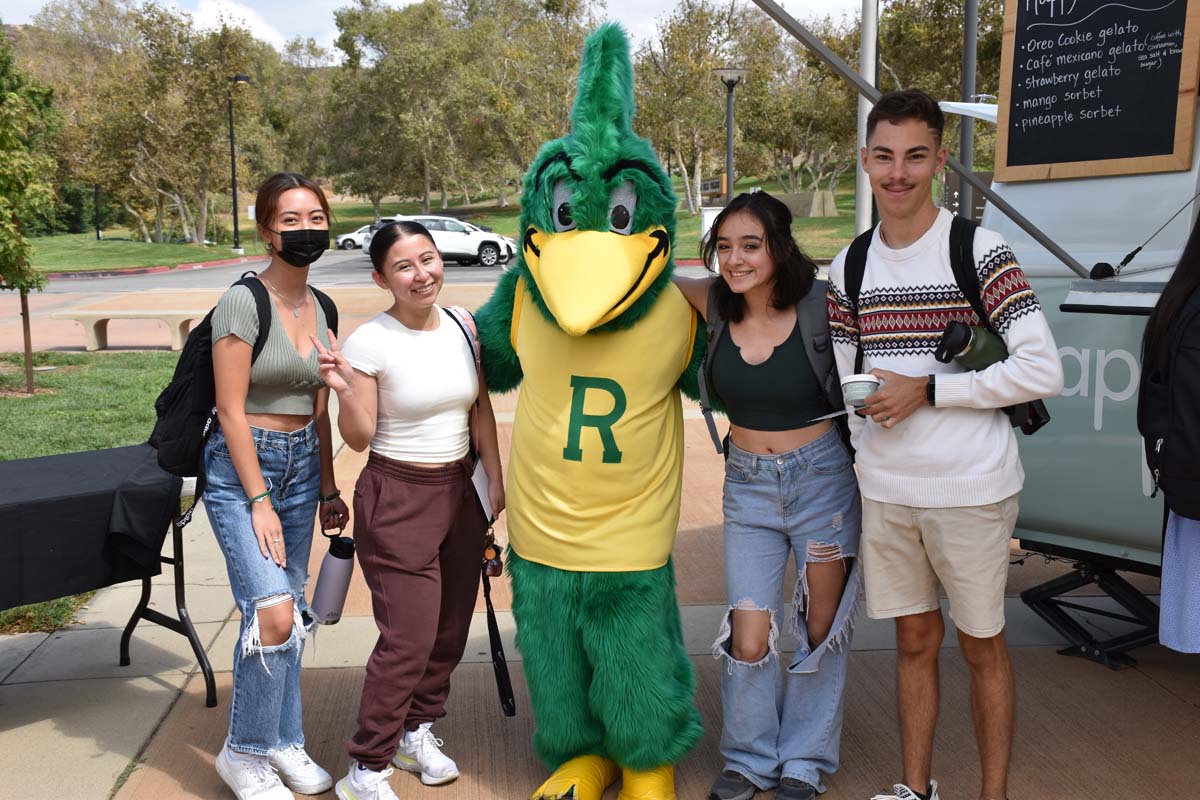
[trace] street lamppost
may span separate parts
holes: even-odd
[[[234,124],[232,98],[232,89],[240,84],[250,84],[249,76],[239,73],[227,78],[231,85],[227,90],[227,97],[230,149],[231,167],[232,207],[233,231],[233,252],[239,255],[245,254],[240,244],[238,221],[236,167],[236,151],[234,133]]]
[[[735,67],[715,68],[713,71],[727,88],[726,121],[726,181],[725,204],[729,205],[733,196],[734,175],[733,170],[734,124],[733,108],[734,98],[734,88],[748,75],[748,69]]]

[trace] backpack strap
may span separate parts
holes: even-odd
[[[831,345],[826,299],[827,281],[814,279],[808,292],[796,305],[797,320],[808,360],[825,398],[832,410],[838,411],[843,408],[844,402],[837,377],[836,363]]]
[[[862,373],[864,359],[862,345],[862,333],[859,321],[859,297],[864,276],[868,251],[874,235],[874,227],[857,236],[849,247],[844,264],[843,280],[858,334],[854,369],[856,374]]]
[[[974,256],[973,245],[977,224],[972,220],[959,216],[953,216],[951,224],[949,250],[951,266],[958,288],[968,301],[983,327],[996,334],[982,300],[978,269]]]
[[[713,416],[708,385],[715,344],[727,324],[720,316],[717,309],[716,290],[716,280],[710,286],[707,294],[706,317],[706,351],[697,376],[698,391],[702,414],[713,442],[718,453],[724,454],[725,450]]]
[[[466,339],[474,360],[479,386],[483,388],[484,384],[481,366],[481,355],[476,326],[473,315],[463,307],[452,306],[443,308],[447,315],[456,323]],[[480,402],[477,392],[477,398],[472,407],[469,418],[469,439],[472,455],[477,459],[480,451],[476,441],[478,433],[478,413]]]
[[[242,285],[249,289],[254,299],[258,318],[258,335],[253,345],[251,364],[255,363],[266,343],[271,327],[271,300],[265,285],[255,277],[256,273],[250,271],[243,274],[241,278],[235,285]]]
[[[308,286],[322,307],[329,329],[332,330],[335,336],[338,334],[338,323],[339,319],[337,306],[334,302],[328,295],[312,286]]]

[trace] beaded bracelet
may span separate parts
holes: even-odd
[[[340,490],[335,489],[331,494],[327,495],[319,495],[319,503],[328,503],[334,501],[340,497]]]

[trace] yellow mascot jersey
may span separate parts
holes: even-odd
[[[666,564],[678,525],[684,442],[679,379],[690,360],[698,317],[675,285],[666,286],[648,314],[630,329],[571,337],[545,318],[518,280],[510,335],[524,374],[514,421],[506,486],[507,522],[510,544],[522,558],[563,570],[606,572],[651,570]]]

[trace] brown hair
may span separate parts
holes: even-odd
[[[944,115],[937,103],[931,96],[918,89],[909,89],[889,92],[881,96],[869,113],[867,120],[866,139],[870,140],[879,121],[895,123],[913,119],[925,122],[931,130],[935,131],[937,142],[941,144],[945,123]]]
[[[279,201],[282,194],[293,189],[302,188],[314,193],[327,217],[332,220],[332,214],[325,194],[317,183],[298,173],[277,173],[264,180],[258,190],[255,203],[255,218],[259,227],[269,230],[278,211]]]
[[[721,225],[733,214],[746,213],[754,217],[764,228],[766,250],[775,267],[771,304],[774,308],[781,309],[794,306],[810,291],[817,272],[817,265],[799,249],[791,231],[792,213],[783,202],[764,191],[739,194],[718,214],[701,243],[701,256],[705,264],[712,264]],[[717,308],[720,318],[739,323],[745,314],[745,299],[731,290],[723,277],[719,277],[715,285]]]

